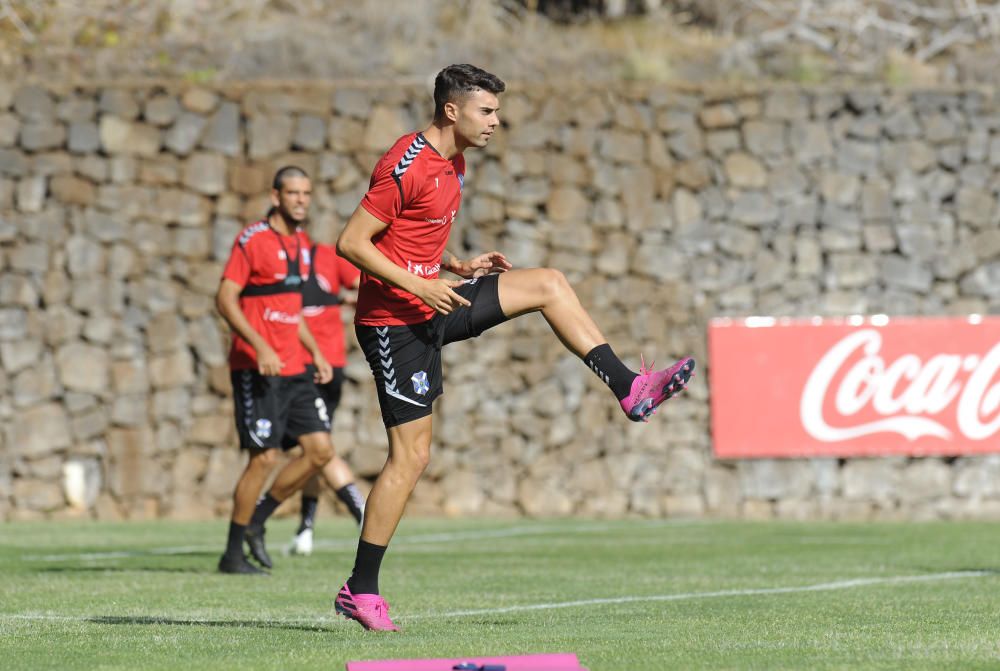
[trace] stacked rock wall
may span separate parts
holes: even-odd
[[[60,86],[0,81],[0,519],[82,516],[105,518],[224,516],[243,459],[234,445],[225,329],[212,304],[221,269],[237,231],[265,211],[270,177],[279,165],[299,163],[314,176],[313,237],[328,242],[357,205],[375,160],[398,135],[427,123],[430,96],[423,88],[317,83],[285,88],[260,84],[216,89],[157,83]],[[689,352],[705,362],[705,324],[714,316],[988,313],[1000,305],[1000,230],[995,191],[1000,160],[1000,115],[990,91],[638,88],[513,87],[501,104],[505,127],[484,151],[470,151],[464,203],[453,248],[503,250],[517,266],[551,265],[564,271],[621,356],[636,366],[640,352],[663,361]],[[649,426],[627,423],[603,384],[556,341],[539,315],[528,316],[445,351],[446,394],[437,404],[434,456],[412,504],[416,512],[455,514],[723,516],[855,519],[1000,516],[1000,458],[715,461],[711,455],[706,377],[697,377],[688,394],[669,403]],[[361,476],[371,479],[385,458],[385,437],[367,367],[352,341],[344,401],[336,416],[335,443]]]

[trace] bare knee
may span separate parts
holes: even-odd
[[[557,269],[549,268],[543,268],[539,284],[539,288],[546,304],[563,296],[571,289],[570,285],[564,274]]]
[[[317,434],[314,438],[303,440],[302,443],[304,454],[314,467],[321,468],[327,464],[334,456],[334,449],[331,441],[323,434]]]
[[[389,462],[400,467],[410,476],[417,478],[425,471],[430,462],[430,445],[410,445],[408,446],[395,446],[390,455]]]
[[[426,447],[422,447],[412,450],[411,455],[411,464],[414,471],[422,474],[430,464],[430,451],[429,446]]]
[[[252,453],[246,470],[259,470],[270,471],[278,464],[278,451],[275,449],[267,449]]]

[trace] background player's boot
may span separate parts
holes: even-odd
[[[269,576],[267,572],[250,563],[244,555],[236,557],[230,557],[223,553],[218,565],[218,569],[219,573],[234,574],[259,575]]]
[[[294,537],[288,549],[289,554],[301,556],[310,556],[313,550],[313,532],[312,528],[305,528],[298,532]]]
[[[648,369],[643,360],[639,374],[632,382],[630,394],[620,401],[623,410],[631,421],[647,421],[659,405],[685,388],[694,371],[696,361],[686,356],[667,369],[656,371],[652,371],[652,362]]]
[[[389,606],[383,597],[375,594],[352,594],[345,582],[335,600],[335,610],[346,617],[358,621],[366,630],[387,631],[400,631],[399,627],[392,622],[388,615]]]
[[[269,569],[273,567],[273,563],[266,549],[265,542],[265,528],[249,525],[244,533],[244,537],[249,547],[252,556],[263,566]]]

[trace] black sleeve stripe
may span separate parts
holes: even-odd
[[[392,174],[396,182],[399,189],[402,206],[406,206],[406,201],[402,183],[402,178],[420,152],[426,145],[426,141],[421,134],[417,134],[395,167]]]
[[[401,175],[397,176],[395,172],[393,174],[393,178],[398,188],[400,196],[401,205],[401,209],[406,206],[406,201],[403,188]]]

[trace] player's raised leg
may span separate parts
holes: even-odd
[[[638,373],[632,371],[617,357],[596,324],[584,308],[572,287],[561,271],[545,268],[508,271],[499,275],[499,299],[501,308],[507,317],[514,317],[530,312],[540,311],[564,346],[579,356],[612,390],[629,419],[633,421],[647,421],[660,404],[685,388],[694,370],[695,362],[689,357],[683,358],[667,368],[657,371],[646,368],[644,364]]]

